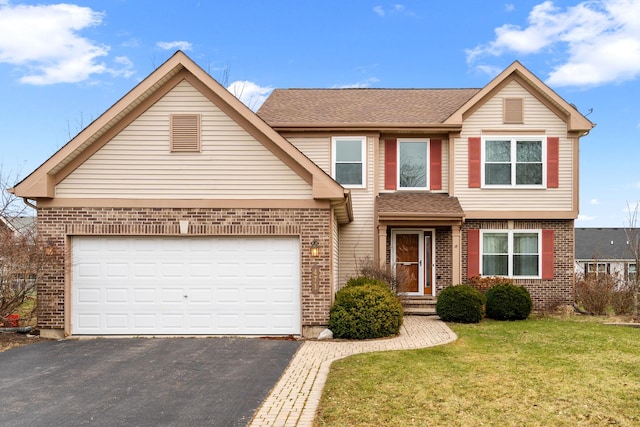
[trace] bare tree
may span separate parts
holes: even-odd
[[[637,227],[638,215],[638,204],[637,202],[633,210],[631,208],[628,203],[628,227],[624,229],[626,235],[630,252],[635,263],[636,270],[636,274],[634,274],[630,281],[633,293],[633,317],[635,321],[640,321],[640,318],[638,314],[638,295],[640,287],[640,276],[637,271],[637,269],[640,264],[640,231]]]
[[[25,217],[33,214],[20,199],[6,190],[12,186],[8,177],[0,167],[0,213],[2,217],[0,223],[0,323],[6,323],[7,318],[13,314],[29,300],[36,298],[36,284],[54,258],[52,249],[47,247],[38,238],[33,221],[24,221]],[[32,304],[33,309],[37,304]]]

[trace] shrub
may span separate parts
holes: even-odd
[[[468,279],[467,283],[474,288],[483,293],[485,293],[489,289],[494,286],[500,284],[508,283],[508,279],[498,276],[491,276],[485,277],[477,275],[472,277]]]
[[[612,293],[616,287],[616,279],[609,274],[590,274],[576,282],[576,298],[578,305],[582,307],[588,313],[594,315],[602,315],[606,314],[611,302]]]
[[[525,320],[529,315],[533,306],[529,292],[524,286],[516,286],[510,283],[504,284],[496,285],[486,291],[486,316],[496,320]]]
[[[400,301],[386,283],[382,281],[363,277],[357,277],[349,280],[346,286],[336,293],[336,298],[330,310],[329,328],[336,338],[361,339],[381,338],[398,334],[402,324],[403,316],[402,307]]]
[[[482,317],[482,308],[486,301],[484,295],[474,288],[468,285],[460,284],[462,285],[451,286],[444,289],[438,297],[436,305],[436,314],[444,321],[460,323],[478,323]]]
[[[634,297],[633,287],[627,284],[627,285],[619,287],[612,291],[610,297],[610,304],[613,311],[615,315],[627,315],[633,313]]]

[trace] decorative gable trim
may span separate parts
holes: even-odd
[[[170,152],[200,152],[200,114],[172,114],[170,117]]]
[[[504,98],[503,107],[503,124],[524,124],[524,117],[523,98]]]

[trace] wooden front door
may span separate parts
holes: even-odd
[[[392,231],[392,263],[397,277],[399,281],[398,292],[420,295],[433,295],[433,290],[432,284],[433,280],[433,236],[434,232],[430,230],[409,230],[397,229]]]

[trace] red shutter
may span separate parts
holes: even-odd
[[[554,230],[542,230],[542,279],[554,279]]]
[[[481,138],[477,137],[470,137],[468,140],[468,158],[469,162],[468,169],[468,181],[469,188],[480,188],[481,184]]]
[[[437,139],[431,139],[430,144],[430,190],[442,190],[442,141]]]
[[[474,229],[468,230],[467,259],[467,278],[471,278],[480,274],[480,230]]]
[[[397,186],[397,143],[396,139],[386,139],[385,142],[385,190],[395,190]]]
[[[547,137],[547,188],[558,188],[559,164],[559,137]]]

